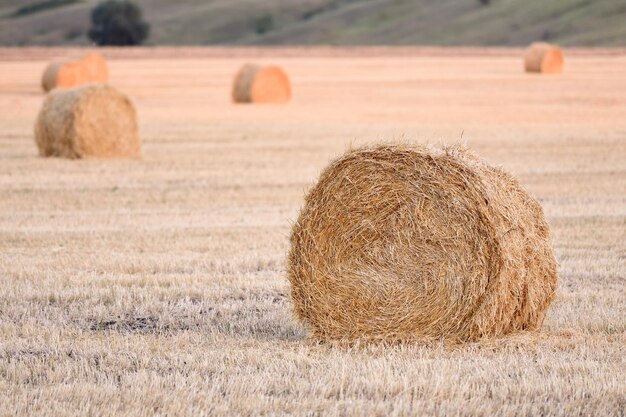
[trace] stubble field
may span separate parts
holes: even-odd
[[[38,82],[48,59],[71,54],[72,50],[0,49],[0,416],[304,415],[582,416],[587,415],[625,416],[626,410],[626,51],[569,51],[563,76],[533,76],[522,73],[521,50],[440,49],[298,50],[156,49],[105,51],[111,70],[111,83],[130,95],[138,108],[143,146],[142,161],[67,160],[38,158],[31,129],[43,97]],[[285,264],[290,229],[306,192],[324,166],[347,148],[377,141],[443,144],[464,143],[492,163],[504,166],[542,203],[552,230],[561,281],[556,300],[550,309],[542,332],[464,346],[332,346],[315,344],[306,338],[306,329],[292,318]],[[251,60],[281,64],[291,76],[295,98],[288,105],[240,106],[230,103],[230,81],[241,65]]]

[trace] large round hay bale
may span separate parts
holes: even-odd
[[[274,66],[267,66],[263,67],[250,64],[246,64],[236,75],[233,85],[232,96],[234,102],[241,103],[283,103],[289,101],[291,97],[291,88],[289,79],[287,75],[280,67]]]
[[[92,157],[113,158],[140,158],[141,149],[136,112],[134,106],[126,96],[111,86],[94,84],[72,89],[57,89],[50,93],[44,101],[35,125],[35,139],[41,156],[52,156],[72,158]]]
[[[86,70],[82,62],[78,61],[71,62],[52,62],[45,70],[42,77],[42,89],[47,92],[55,88],[70,88],[82,85],[88,82]]]
[[[463,148],[436,149],[403,145],[385,145],[349,151],[323,171],[318,182],[309,193],[292,231],[288,273],[296,315],[309,327],[313,337],[322,340],[382,340],[386,341],[439,339],[469,341],[540,327],[557,288],[557,267],[542,207],[506,172],[488,165]]]
[[[525,55],[525,68],[526,72],[543,73],[549,74],[562,72],[564,64],[564,58],[561,49],[557,46],[542,42],[538,42],[530,45],[527,49]]]

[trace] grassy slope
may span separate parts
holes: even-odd
[[[476,0],[419,0],[266,0],[262,2],[250,0],[219,0],[215,1],[187,0],[184,5],[166,0],[136,0],[142,5],[153,28],[151,42],[157,44],[335,44],[348,45],[361,44],[512,45],[523,45],[535,39],[553,40],[568,45],[626,45],[626,3],[622,0],[493,0],[491,5],[483,6]],[[88,13],[94,1],[52,9],[19,18],[10,17],[17,7],[38,1],[23,1],[17,6],[14,1],[0,0],[0,44],[87,44],[85,34],[88,24]],[[255,33],[255,23],[257,19],[268,14],[272,16],[275,29],[261,35]]]
[[[345,5],[329,13],[320,15],[303,24],[295,24],[281,31],[269,34],[259,41],[263,43],[283,42],[349,44],[424,44],[457,45],[477,44],[484,45],[523,45],[535,39],[551,39],[567,44],[600,45],[626,45],[626,3],[613,0],[546,0],[538,1],[494,0],[491,6],[482,6],[476,1],[440,0],[436,2],[427,1],[415,2],[404,0],[383,1],[379,0],[369,0]]]

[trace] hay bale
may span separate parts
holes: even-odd
[[[470,341],[540,327],[557,288],[557,267],[542,207],[506,172],[488,165],[462,148],[435,149],[413,146],[386,145],[349,151],[323,171],[318,182],[309,193],[292,231],[288,273],[296,316],[310,328],[313,337],[320,340],[381,340],[386,341],[443,339],[458,341]]]
[[[291,88],[289,79],[287,75],[280,67],[274,66],[267,66],[263,67],[246,63],[240,70],[235,77],[232,93],[233,101],[239,103],[283,103],[289,101],[291,97]]]
[[[140,158],[141,149],[135,107],[126,96],[112,87],[106,85],[92,84],[91,85],[70,89],[57,89],[50,93],[44,101],[35,125],[35,139],[41,156],[52,156],[72,158],[94,157],[125,158]]]
[[[104,83],[108,82],[109,76],[109,72],[107,63],[105,59],[99,54],[94,52],[90,52],[85,55],[82,60],[84,64],[87,77],[90,83]]]
[[[525,71],[535,73],[544,73],[549,74],[562,72],[564,64],[564,58],[561,49],[557,46],[542,42],[538,42],[530,45],[527,49],[525,55]]]
[[[107,63],[101,55],[92,51],[79,59],[74,60],[54,62],[49,65],[45,70],[42,77],[42,89],[47,92],[55,88],[71,88],[92,83],[104,83],[108,82],[109,74]]]
[[[45,70],[42,77],[42,89],[47,92],[55,88],[71,88],[82,85],[87,84],[87,76],[85,68],[82,62],[78,61],[73,62],[52,62]]]

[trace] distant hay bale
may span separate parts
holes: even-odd
[[[99,54],[94,52],[90,52],[85,55],[82,60],[85,66],[85,70],[90,83],[104,83],[108,82],[109,76],[108,66],[106,60]]]
[[[287,75],[280,67],[274,66],[267,66],[263,67],[251,64],[247,64],[239,71],[235,77],[232,94],[233,101],[240,103],[283,103],[289,101],[291,97],[291,88],[289,79]]]
[[[55,62],[50,64],[45,70],[42,77],[42,89],[47,92],[55,88],[71,88],[82,85],[87,84],[87,76],[85,68],[82,62],[78,61],[74,62]]]
[[[557,267],[542,207],[506,172],[490,166],[462,148],[435,149],[403,145],[385,145],[349,151],[323,171],[318,182],[310,192],[292,230],[288,274],[296,316],[310,327],[313,337],[319,340],[368,340],[391,341],[441,339],[459,341],[472,341],[540,327],[557,288]]]
[[[47,92],[55,88],[71,88],[92,83],[104,83],[108,82],[109,74],[107,63],[101,55],[94,52],[87,54],[81,59],[51,63],[45,70],[42,77],[42,89]]]
[[[557,46],[542,42],[538,42],[530,45],[527,49],[525,55],[525,68],[526,72],[543,73],[549,74],[562,72],[564,64],[564,58],[561,49]]]
[[[91,84],[91,85],[70,89],[62,89],[51,92],[44,101],[35,125],[35,139],[41,156],[53,156],[71,158],[95,157],[110,158],[140,158],[141,145],[138,133],[138,126],[135,108],[129,99],[117,90],[107,85]]]

